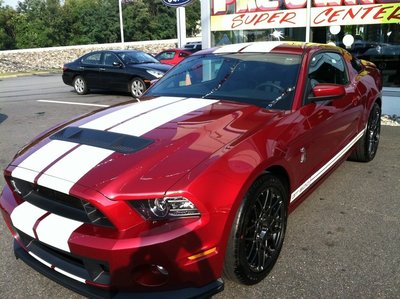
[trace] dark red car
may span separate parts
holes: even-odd
[[[165,50],[159,53],[155,56],[156,59],[162,63],[171,65],[175,65],[182,61],[184,59],[192,54],[191,52],[181,49],[168,49],[170,50]]]
[[[122,296],[135,294],[135,298],[184,298],[207,297],[223,289],[223,276],[243,284],[252,285],[265,278],[277,260],[283,244],[288,216],[325,177],[343,160],[371,161],[376,154],[380,137],[381,91],[382,87],[380,73],[372,63],[358,60],[341,48],[325,45],[283,42],[269,43],[238,44],[204,50],[189,57],[169,72],[146,92],[139,103],[130,102],[102,110],[49,129],[20,151],[5,171],[6,184],[0,202],[4,219],[15,238],[14,247],[16,256],[38,271],[61,284],[89,297]]]

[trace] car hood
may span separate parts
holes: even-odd
[[[170,65],[161,63],[142,63],[138,64],[128,64],[127,66],[129,67],[145,69],[151,69],[158,70],[163,72],[167,72],[171,67]]]
[[[251,105],[234,102],[194,98],[159,97],[155,98],[143,98],[140,103],[131,103],[110,108],[77,120],[36,141],[25,149],[12,163],[15,168],[12,172],[12,176],[69,194],[75,186],[91,188],[100,192],[110,199],[119,200],[141,198],[148,196],[162,195],[175,183],[192,169],[206,159],[211,159],[211,155],[222,148],[227,149],[279,116],[283,112],[274,112]]]

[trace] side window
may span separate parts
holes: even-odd
[[[104,65],[111,66],[113,66],[114,61],[115,62],[119,62],[119,61],[116,55],[112,53],[105,53],[104,56]]]
[[[85,64],[90,64],[94,65],[101,64],[101,53],[95,53],[90,55],[89,55],[83,58],[82,61]]]
[[[180,52],[179,55],[179,57],[186,57],[190,55],[184,52]]]
[[[313,57],[310,63],[308,76],[312,87],[318,84],[323,83],[329,83],[345,85],[348,83],[348,78],[347,73],[343,59],[341,55],[337,53],[324,52],[318,54]]]
[[[160,54],[157,58],[157,59],[162,60],[170,60],[174,58],[174,54],[176,53],[173,52],[164,52]]]
[[[363,67],[361,61],[359,59],[352,55],[351,64],[354,69],[359,73],[362,71]]]

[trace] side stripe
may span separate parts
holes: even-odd
[[[13,224],[17,229],[34,238],[35,238],[35,233],[33,228],[38,220],[48,212],[31,204],[28,202],[24,202],[15,208],[12,212],[10,216]]]
[[[367,128],[365,128],[347,145],[337,154],[326,164],[315,173],[299,187],[291,194],[291,197],[290,202],[292,202],[297,198],[305,191],[317,180],[324,174],[339,160],[345,155],[348,151],[363,135],[366,129]]]

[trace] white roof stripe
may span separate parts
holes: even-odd
[[[247,46],[251,44],[249,43],[242,43],[238,44],[233,44],[225,45],[215,50],[213,53],[233,53],[238,52]]]
[[[40,222],[36,230],[36,232],[40,241],[59,249],[70,253],[70,249],[68,245],[68,241],[72,233],[79,227],[84,223],[70,219],[55,214],[51,214]]]
[[[127,107],[113,112],[100,117],[80,126],[82,128],[87,128],[101,130],[105,130],[131,118],[141,114],[166,105],[182,100],[184,98],[176,97],[161,97],[155,99],[132,104]]]
[[[285,42],[278,41],[275,41],[271,42],[258,42],[250,45],[245,48],[241,51],[239,51],[245,53],[254,52],[258,52],[267,53],[271,52],[274,48],[279,46],[283,44]]]
[[[245,53],[255,52],[262,53],[266,53],[270,52],[276,47],[281,45],[285,43],[286,42],[280,41],[265,41],[267,42],[247,43],[243,43],[226,45],[222,46],[214,51],[213,53],[234,53],[238,52]]]
[[[28,202],[24,202],[15,208],[11,214],[11,220],[13,224],[17,229],[34,238],[36,237],[34,233],[33,228],[38,219],[48,212],[33,205]]]

